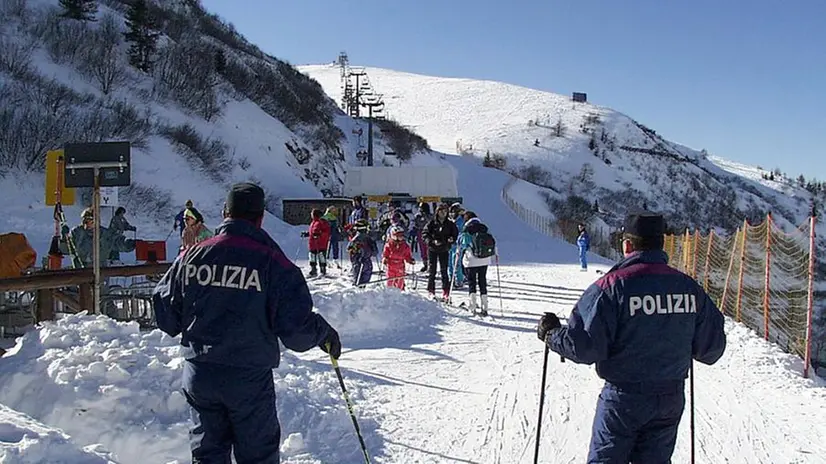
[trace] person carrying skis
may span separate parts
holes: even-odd
[[[359,219],[353,225],[354,232],[350,240],[348,247],[348,252],[350,257],[351,269],[351,274],[354,286],[359,286],[370,282],[372,276],[373,264],[373,259],[378,250],[376,242],[369,236],[369,224],[366,219]]]
[[[448,206],[444,203],[437,207],[434,217],[425,225],[423,236],[428,248],[428,279],[427,290],[431,298],[435,298],[435,285],[436,265],[440,268],[442,287],[442,299],[447,301],[450,291],[450,284],[448,273],[449,250],[456,241],[459,234],[455,224],[448,219]]]
[[[113,233],[124,235],[125,230],[135,232],[137,229],[129,223],[125,216],[126,211],[124,207],[118,207],[110,221],[109,228]],[[114,249],[109,256],[109,261],[120,261],[120,253]]]
[[[182,251],[192,246],[213,236],[213,233],[204,225],[202,216],[199,219],[194,210],[187,208],[184,213],[184,217],[186,225],[182,234],[181,249]]]
[[[322,276],[326,276],[326,268],[327,264],[326,259],[327,251],[331,235],[331,229],[329,223],[322,218],[322,212],[318,209],[311,210],[311,217],[312,221],[308,232],[301,233],[303,237],[309,237],[308,245],[309,253],[309,261],[311,269],[308,276],[313,277],[317,276],[319,267]]]
[[[585,291],[570,314],[567,327],[562,327],[556,314],[548,313],[539,320],[536,334],[551,350],[577,363],[596,364],[596,373],[606,381],[597,403],[587,462],[636,463],[669,463],[676,442],[678,427],[685,405],[684,384],[693,360],[712,365],[724,354],[726,346],[723,315],[698,283],[690,277],[667,265],[668,257],[663,249],[665,225],[662,215],[646,212],[629,215],[625,220],[622,245],[625,257]]]
[[[355,196],[352,201],[353,209],[350,214],[348,218],[348,224],[353,225],[359,220],[368,220],[369,215],[367,209],[363,205],[363,201],[361,196]]]
[[[463,266],[459,258],[458,245],[454,243],[450,248],[448,265],[449,275],[454,283],[454,288],[460,288],[464,285],[465,278],[463,270]],[[464,216],[463,218],[464,209],[461,204],[457,202],[450,206],[450,218],[455,224],[457,231],[463,230],[464,224]]]
[[[428,270],[428,247],[422,235],[427,224],[431,217],[429,202],[421,202],[419,205],[418,210],[413,220],[413,225],[412,234],[416,243],[417,243],[423,266],[420,270],[422,273]]]
[[[459,239],[459,251],[468,281],[469,309],[471,313],[475,313],[478,306],[476,291],[478,285],[481,302],[480,315],[488,316],[487,271],[492,262],[493,257],[498,254],[493,237],[489,232],[487,226],[481,222],[475,213],[467,210],[464,214],[465,223]]]
[[[329,249],[332,253],[332,261],[338,261],[340,254],[340,244],[342,231],[338,219],[338,209],[334,206],[329,206],[322,217],[330,226],[330,242]]]
[[[153,292],[153,304],[158,328],[173,338],[181,334],[183,362],[182,389],[190,409],[193,425],[190,431],[191,458],[194,463],[230,463],[232,453],[238,463],[276,464],[280,462],[279,450],[281,434],[277,413],[273,371],[280,363],[280,344],[293,351],[304,352],[317,347],[336,359],[342,354],[339,334],[322,316],[313,311],[313,300],[302,272],[285,255],[279,246],[261,227],[265,209],[265,194],[258,185],[245,183],[232,185],[223,209],[224,220],[216,230],[216,235],[191,247],[176,258]]]
[[[173,227],[173,231],[177,231],[180,227],[180,234],[182,237],[186,226],[185,215],[186,211],[190,210],[200,222],[203,222],[203,217],[199,211],[194,208],[192,200],[187,200],[185,204],[185,208],[180,211],[176,216],[174,220]]]
[[[581,266],[581,271],[587,271],[587,253],[590,248],[590,237],[588,233],[585,228],[585,224],[579,224],[578,227],[579,234],[576,242],[578,247],[579,253],[579,258]]]
[[[385,265],[387,274],[387,286],[399,288],[401,290],[405,290],[405,263],[415,264],[410,246],[405,240],[405,231],[399,226],[392,226],[389,235],[390,239],[385,244],[382,255],[382,263]]]

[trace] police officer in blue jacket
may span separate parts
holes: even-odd
[[[665,226],[662,216],[647,211],[626,217],[623,239],[623,250],[625,258],[585,291],[570,315],[567,327],[562,327],[556,315],[548,313],[539,320],[537,335],[555,352],[577,363],[588,364],[596,363],[597,374],[606,381],[599,397],[587,463],[669,463],[675,446],[678,427],[685,405],[684,386],[692,359],[711,365],[723,355],[726,344],[723,316],[702,288],[690,277],[667,265],[668,257],[663,250]]]
[[[279,340],[289,349],[300,352],[319,347],[337,359],[341,354],[341,346],[337,332],[318,314],[312,311],[313,302],[302,272],[286,258],[281,249],[261,227],[265,205],[265,195],[261,188],[252,183],[235,184],[228,195],[224,208],[224,222],[215,230],[215,236],[197,244],[178,257],[154,290],[153,301],[158,327],[171,336],[181,335],[184,357],[183,392],[190,406],[194,425],[190,433],[193,463],[229,464],[232,451],[238,464],[279,463],[280,428],[278,422],[272,369],[278,366],[280,361]]]

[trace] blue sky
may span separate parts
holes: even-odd
[[[297,65],[331,63],[342,49],[347,51],[354,65],[374,66],[429,75],[489,79],[565,94],[575,91],[587,91],[590,101],[624,112],[671,140],[733,160],[770,169],[777,167],[795,177],[800,173],[826,181],[826,150],[818,136],[826,132],[826,0],[689,0],[509,0],[349,0],[201,0],[205,7],[231,22],[247,38],[268,53]]]

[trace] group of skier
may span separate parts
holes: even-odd
[[[378,218],[376,230],[371,232],[368,211],[360,196],[352,199],[352,210],[343,226],[339,226],[337,207],[329,206],[323,216],[320,209],[312,209],[310,229],[302,234],[308,241],[310,271],[308,276],[326,275],[328,258],[331,252],[334,260],[338,260],[340,239],[346,234],[352,284],[358,287],[371,282],[375,262],[382,266],[388,286],[404,290],[408,264],[415,267],[414,251],[418,253],[423,265],[419,271],[427,273],[427,290],[430,297],[436,299],[436,276],[438,267],[441,279],[441,300],[448,301],[451,290],[468,286],[470,311],[486,315],[488,308],[487,285],[487,270],[497,255],[494,238],[474,212],[465,210],[460,203],[436,205],[434,215],[428,202],[420,202],[411,221],[411,211],[406,211],[396,202],[389,203],[387,211]]]

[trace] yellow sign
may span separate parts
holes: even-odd
[[[378,212],[377,208],[373,207],[371,208],[369,208],[369,215],[370,219],[376,219],[378,216]]]
[[[74,205],[75,201],[75,188],[65,188],[64,171],[64,163],[63,150],[47,151],[46,158],[45,195],[45,201],[46,205],[52,206],[56,204],[57,200],[58,186],[60,190],[60,200],[61,204],[67,206]]]
[[[442,201],[440,196],[420,196],[422,197],[418,197],[418,201],[421,202],[425,202],[430,203]]]
[[[380,203],[385,203],[391,201],[392,197],[388,195],[383,195],[385,196],[369,196],[367,197],[368,201]]]

